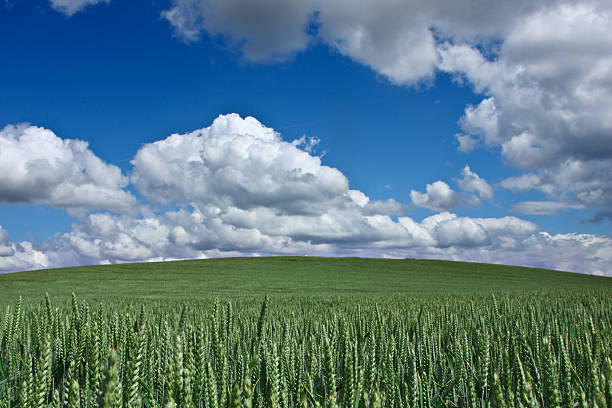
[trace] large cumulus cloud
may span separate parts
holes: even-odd
[[[142,147],[137,153],[132,163],[134,167],[132,182],[149,200],[166,202],[170,201],[191,202],[244,209],[259,207],[273,208],[285,213],[302,213],[317,212],[319,207],[330,205],[330,201],[336,201],[337,205],[353,203],[348,187],[348,180],[339,170],[322,165],[320,158],[300,149],[294,144],[282,140],[279,134],[251,117],[242,119],[236,113],[218,117],[211,126],[186,134],[175,134],[165,139]]]
[[[0,131],[0,203],[47,203],[58,207],[72,209],[91,209],[98,208],[119,210],[128,208],[135,203],[135,198],[123,189],[128,184],[128,180],[117,166],[106,163],[89,150],[86,142],[77,140],[61,139],[48,129],[23,124],[15,126],[9,125]]]

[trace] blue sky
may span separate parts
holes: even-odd
[[[368,5],[342,2],[177,0],[171,1],[7,0],[0,7],[0,172],[0,272],[55,266],[221,256],[293,254],[436,258],[507,263],[602,274],[611,274],[612,154],[612,41],[609,34],[611,9],[602,3],[525,2],[524,8],[499,0],[494,8],[472,1],[468,9],[432,2],[383,1]]]

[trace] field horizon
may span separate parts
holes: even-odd
[[[259,297],[267,295],[277,296],[432,295],[437,294],[464,295],[555,290],[599,289],[612,290],[612,280],[606,277],[544,269],[494,264],[422,259],[393,259],[342,257],[275,256],[271,257],[243,257],[83,266],[27,271],[0,275],[0,286],[4,300],[10,302],[19,296],[40,301],[46,292],[53,298],[68,298],[73,291],[80,298],[102,301],[111,298],[129,298],[136,301],[175,298],[188,299],[216,297]]]

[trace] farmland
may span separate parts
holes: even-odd
[[[299,257],[257,258],[85,267],[0,275],[0,407],[109,407],[412,407],[612,407],[612,281],[605,278],[536,269],[440,261],[303,258]]]

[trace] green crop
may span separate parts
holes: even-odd
[[[178,300],[138,305],[126,302],[92,303],[75,298],[55,306],[50,298],[22,305],[21,299],[6,308],[0,319],[0,407],[250,407],[292,408],[297,407],[577,407],[612,407],[612,300],[606,292],[593,291],[548,293],[510,294],[494,296],[473,296],[309,297],[271,297],[264,299],[241,298],[187,303]]]

